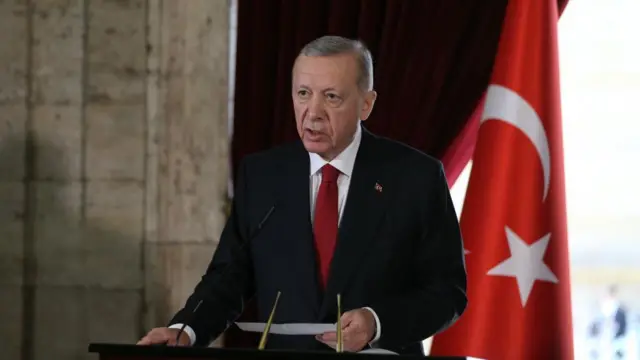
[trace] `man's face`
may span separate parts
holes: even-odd
[[[293,71],[292,95],[298,133],[307,151],[318,154],[326,160],[331,160],[347,147],[352,140],[358,125],[359,120],[366,120],[371,112],[376,95],[374,91],[362,92],[358,87],[357,81],[358,75],[358,68],[355,56],[350,54],[341,54],[332,56],[300,56],[296,61]]]

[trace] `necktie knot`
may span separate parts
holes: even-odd
[[[340,173],[340,171],[331,165],[327,164],[322,167],[322,182],[329,182],[333,183],[337,182],[338,177]]]

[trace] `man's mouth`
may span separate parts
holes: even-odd
[[[309,129],[305,129],[305,132],[307,136],[308,136],[310,140],[315,141],[320,140],[324,135],[324,133],[322,132]]]

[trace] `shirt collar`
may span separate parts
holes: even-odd
[[[356,132],[352,141],[339,155],[329,162],[323,159],[317,153],[309,153],[310,161],[310,175],[312,176],[322,168],[327,163],[338,169],[343,174],[350,177],[352,173],[357,153],[361,142],[362,132],[360,124],[358,124]]]

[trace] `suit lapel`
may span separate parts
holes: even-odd
[[[317,268],[310,213],[309,155],[301,144],[294,150],[293,161],[283,163],[280,170],[282,175],[279,199],[278,205],[282,204],[286,212],[289,225],[282,240],[284,245],[279,251],[283,250],[296,255],[291,258],[292,264],[291,268],[296,270],[291,273],[297,283],[298,287],[307,299],[316,314],[321,301],[317,273]]]
[[[379,168],[381,159],[376,159],[375,152],[375,137],[363,128],[362,139],[355,162],[345,206],[340,225],[337,244],[332,261],[328,282],[321,307],[320,315],[324,315],[328,309],[334,309],[336,305],[336,293],[344,293],[351,278],[369,249],[373,248],[376,230],[384,212],[386,199],[381,186],[384,182],[383,175]]]

